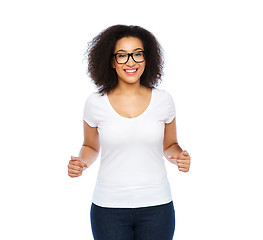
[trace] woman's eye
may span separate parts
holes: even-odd
[[[121,58],[125,58],[126,56],[126,54],[118,54],[118,57]]]
[[[134,56],[142,56],[142,53],[140,52],[136,52],[135,51]]]

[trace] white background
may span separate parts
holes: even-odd
[[[220,240],[245,239],[262,240],[263,211],[262,182],[262,125],[263,35],[263,10],[261,1],[228,0],[212,1],[208,0],[148,1],[63,1],[51,0],[39,1],[33,0],[15,1],[1,1],[0,8],[1,40],[0,49],[0,76],[1,82],[0,93],[1,115],[0,135],[1,141],[1,192],[0,217],[1,223],[0,238],[5,240],[26,239],[64,239],[92,239],[89,216],[91,198],[100,161],[95,162],[81,177],[72,179],[67,174],[67,165],[71,155],[77,156],[83,141],[82,116],[85,98],[96,89],[86,74],[86,66],[82,61],[87,42],[104,29],[115,24],[128,24],[139,25],[151,31],[158,38],[164,49],[166,65],[163,81],[159,88],[168,90],[174,98],[177,116],[176,120],[179,144],[190,153],[192,160],[190,172],[186,173],[179,172],[176,166],[166,162],[175,205],[176,219],[175,240],[182,240]]]

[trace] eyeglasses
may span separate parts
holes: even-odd
[[[145,52],[143,51],[135,51],[137,52],[129,53],[116,53],[112,55],[115,57],[115,58],[118,64],[124,64],[128,62],[130,55],[134,61],[134,62],[139,63],[144,62],[145,58]]]

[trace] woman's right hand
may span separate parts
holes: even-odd
[[[71,156],[71,160],[69,161],[68,168],[68,175],[73,178],[74,177],[78,177],[82,175],[83,169],[83,168],[87,168],[88,167],[86,163],[81,160],[80,157],[75,157]]]

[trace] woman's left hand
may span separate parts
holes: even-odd
[[[186,150],[183,150],[180,154],[169,156],[167,157],[170,159],[176,159],[176,161],[179,171],[186,172],[188,172],[190,167],[191,159],[190,155],[189,154]]]

